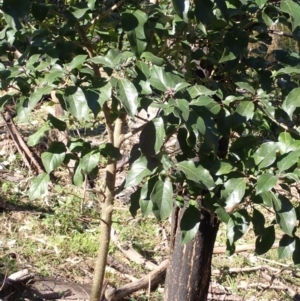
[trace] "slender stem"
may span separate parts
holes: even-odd
[[[112,220],[112,216],[114,200],[115,191],[116,169],[116,160],[109,159],[106,168],[106,186],[104,194],[105,198],[102,208],[101,216],[100,231],[100,242],[96,261],[91,294],[90,301],[99,301],[101,296],[103,283],[105,274],[105,270],[110,240],[110,236]],[[103,106],[103,111],[105,116],[106,124],[106,128],[108,135],[108,141],[118,148],[120,147],[120,137],[122,133],[125,121],[126,114],[122,113],[120,115],[115,122],[115,126],[114,129],[110,117],[110,110],[106,101]]]

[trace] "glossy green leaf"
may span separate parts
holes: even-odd
[[[293,114],[296,109],[296,108],[300,107],[300,87],[293,89],[287,96],[284,101],[282,105],[282,109],[287,113],[291,120],[292,118],[293,120]]]
[[[80,164],[77,164],[74,169],[75,171],[73,177],[73,182],[76,186],[80,187],[83,183],[85,179],[85,178],[82,172],[82,168]]]
[[[270,250],[275,241],[275,229],[273,225],[264,229],[264,233],[256,238],[255,247],[255,252],[257,255],[261,255],[264,254]]]
[[[196,182],[200,182],[204,185],[209,189],[213,188],[215,185],[214,181],[208,170],[207,170],[200,165],[197,166],[194,161],[183,161],[176,164],[177,168],[183,172],[189,180]]]
[[[30,110],[31,111],[41,99],[42,99],[43,95],[49,94],[52,90],[52,87],[50,86],[45,87],[39,88],[30,95],[28,103],[28,110]]]
[[[123,157],[122,156],[120,152],[119,148],[118,148],[114,146],[110,143],[104,143],[106,144],[101,144],[99,148],[101,155],[108,157],[115,160],[119,160]]]
[[[87,55],[79,55],[75,57],[74,57],[72,61],[68,64],[69,69],[72,70],[79,67],[80,66],[81,66],[86,59],[87,57]]]
[[[189,116],[189,105],[188,100],[175,98],[176,99],[170,99],[168,103],[168,105],[173,106],[175,107],[174,111],[174,115],[179,118],[181,118],[185,121],[187,121]]]
[[[263,144],[262,144],[258,150],[255,153],[253,157],[257,166],[258,164],[260,168],[264,168],[269,166],[274,163],[274,162],[276,159],[276,154],[279,149],[279,143],[275,142],[267,142]]]
[[[197,233],[199,229],[200,223],[200,213],[199,209],[192,205],[189,205],[186,209],[183,214],[180,222],[181,238],[180,244],[183,245],[189,242],[194,238]]]
[[[80,9],[76,9],[75,11],[71,12],[73,16],[77,19],[79,19],[83,17],[84,15],[88,10],[88,8],[82,8]]]
[[[279,143],[279,147],[281,154],[283,154],[300,149],[300,141],[298,140],[293,139],[290,134],[291,133],[285,132],[281,132],[278,138]]]
[[[299,27],[300,25],[300,5],[297,3],[291,0],[284,0],[280,2],[280,7],[282,11],[288,13],[292,18],[291,22],[292,24],[292,31],[294,31],[298,25]]]
[[[285,197],[281,195],[277,196],[273,194],[273,208],[276,214],[276,218],[277,222],[280,226],[284,233],[290,236],[293,236],[293,231],[297,224],[297,218],[295,210],[293,206],[289,200]]]
[[[227,238],[229,242],[230,245],[232,245],[246,233],[249,227],[250,222],[250,218],[246,210],[245,209],[241,209],[241,210],[234,212],[231,216],[230,220],[228,221],[227,228]]]
[[[160,90],[160,91],[164,92],[170,89],[173,89],[176,85],[177,84],[181,82],[182,80],[179,76],[174,74],[170,72],[166,72],[163,67],[155,66],[153,66],[151,71],[151,75],[149,79],[150,84],[156,89]]]
[[[42,154],[41,157],[43,164],[47,172],[48,173],[49,173],[56,169],[59,165],[63,163],[66,153],[66,146],[61,142],[52,142],[49,147],[47,151]]]
[[[300,156],[300,150],[298,150],[290,153],[282,159],[279,162],[278,160],[277,166],[280,171],[280,172],[284,171],[288,169],[298,162],[298,160]]]
[[[254,110],[255,108],[253,102],[249,101],[243,101],[242,103],[241,101],[236,110],[236,113],[246,118],[247,122],[250,119],[252,119],[254,114]]]
[[[131,48],[132,51],[135,55],[139,56],[144,52],[146,48],[148,43],[147,41],[147,37],[145,31],[145,23],[147,22],[148,18],[147,14],[141,10],[137,9],[133,12],[124,12],[122,15],[122,24],[123,30],[127,32],[127,37],[129,41]]]
[[[245,82],[236,82],[235,84],[241,89],[243,89],[253,94],[255,94],[255,90],[254,89],[249,83]]]
[[[224,188],[221,192],[222,199],[224,199],[226,204],[226,208],[230,209],[241,202],[244,196],[246,188],[246,180],[243,178],[231,178],[224,184]]]
[[[96,64],[102,65],[102,66],[111,68],[112,69],[114,68],[114,64],[113,63],[107,56],[98,56],[91,58],[90,61]]]
[[[42,138],[44,138],[46,133],[51,129],[48,123],[44,123],[39,129],[38,131],[37,131],[33,134],[28,137],[27,145],[31,147],[34,146],[40,142]]]
[[[273,74],[273,76],[281,76],[285,74],[292,75],[296,75],[300,74],[300,70],[299,68],[291,67],[284,67],[286,68],[282,68],[277,71],[276,70]]]
[[[138,101],[138,95],[137,91],[135,87],[128,79],[122,78],[123,79],[119,79],[117,85],[116,90],[118,99],[120,100],[125,109],[129,115],[129,116],[134,117],[137,111]]]
[[[190,103],[190,105],[201,106],[202,106],[206,107],[209,111],[215,115],[219,113],[221,109],[221,107],[219,103],[215,101],[210,97],[209,96],[205,96],[203,95],[196,99],[193,99]]]
[[[90,10],[94,10],[95,5],[96,1],[97,0],[88,0],[87,3],[88,7]]]
[[[162,66],[164,63],[164,59],[156,56],[153,53],[149,52],[143,52],[140,57],[145,59],[149,61],[155,65],[160,66]]]
[[[127,173],[126,180],[125,188],[130,186],[134,186],[140,184],[144,177],[151,175],[154,173],[158,165],[158,161],[156,159],[152,158],[148,158],[144,156],[142,156],[133,163],[131,168],[129,172]]]
[[[80,160],[80,165],[83,171],[87,173],[88,173],[92,172],[93,169],[98,166],[100,158],[100,155],[98,151],[91,151],[84,155]]]
[[[269,173],[265,173],[261,175],[260,175],[258,179],[257,178],[256,194],[261,194],[259,193],[270,191],[276,184],[278,180],[278,176],[275,176]]]
[[[155,184],[151,193],[150,198],[153,204],[153,206],[152,210],[157,219],[161,220],[167,218],[171,214],[173,206],[173,190],[171,181],[167,178],[164,180],[158,180]]]
[[[165,127],[164,123],[163,118],[159,117],[155,118],[146,124],[146,125],[141,132],[139,141],[140,143],[141,152],[147,156],[153,156],[159,152],[163,144],[166,135],[165,131]]]
[[[200,85],[196,85],[187,89],[189,93],[191,98],[195,98],[200,96],[203,95],[208,96],[216,94],[216,91],[213,91],[209,89],[204,86]]]
[[[30,200],[33,200],[40,197],[45,194],[48,190],[48,183],[50,182],[50,178],[49,174],[45,173],[43,173],[41,174],[33,179],[32,178],[31,185],[29,191],[29,196]]]
[[[278,255],[279,259],[282,259],[291,258],[296,248],[296,242],[294,237],[291,237],[287,235],[284,235],[281,239],[279,243],[278,251]]]
[[[65,92],[63,96],[67,106],[67,110],[75,117],[79,120],[84,120],[82,119],[88,120],[89,118],[89,109],[87,101],[84,93],[80,87],[70,86],[65,89]]]
[[[266,4],[267,0],[255,0],[256,3],[260,9],[263,8],[264,5]]]
[[[218,176],[227,174],[237,169],[228,162],[218,161],[216,161],[213,165],[210,170],[209,170],[212,175],[214,175]]]
[[[57,118],[51,114],[48,114],[47,119],[51,124],[52,126],[60,131],[64,131],[67,129],[67,125],[66,122]]]

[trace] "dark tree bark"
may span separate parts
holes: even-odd
[[[180,244],[180,221],[185,208],[182,209],[176,208],[173,214],[173,221],[174,243],[173,252],[171,256],[171,264],[167,271],[165,295],[165,301],[206,301],[208,293],[211,276],[211,263],[214,245],[219,225],[219,222],[214,213],[211,213],[203,208],[201,211],[201,220],[199,230],[193,240],[187,244],[182,246]]]

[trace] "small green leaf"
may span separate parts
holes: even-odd
[[[48,191],[48,183],[50,182],[50,178],[49,174],[45,173],[43,173],[36,177],[31,181],[31,185],[29,191],[29,196],[30,200],[33,200],[40,197]]]
[[[213,188],[215,185],[214,181],[208,170],[207,170],[200,165],[196,166],[194,161],[183,161],[181,162],[176,164],[177,168],[183,172],[189,180],[196,182],[200,182],[204,185],[209,189]]]
[[[100,158],[100,155],[98,151],[91,151],[84,155],[80,160],[80,165],[83,171],[87,173],[93,172],[91,171],[98,166]]]
[[[275,241],[275,230],[273,225],[264,229],[264,232],[262,236],[258,236],[255,243],[255,252],[257,255],[261,255],[266,253],[266,252],[270,250]]]
[[[202,85],[195,85],[187,89],[192,99],[198,97],[202,95],[208,96],[216,94],[216,91],[213,91],[209,89]]]
[[[156,89],[157,89],[163,92],[167,91],[169,89],[173,89],[178,83],[182,82],[182,78],[170,72],[166,72],[163,67],[161,67],[154,65],[151,71],[151,75],[149,79],[150,84]]]
[[[284,0],[280,2],[280,7],[282,11],[288,13],[292,18],[292,30],[293,32],[296,28],[296,27],[300,26],[300,5],[297,3],[291,0]]]
[[[246,182],[244,178],[231,178],[224,184],[224,188],[221,192],[222,199],[225,199],[226,205],[225,209],[226,208],[231,208],[240,203],[242,200],[244,196],[246,187]]]
[[[214,175],[218,176],[227,174],[237,169],[229,163],[228,162],[220,161],[216,161],[213,165],[210,170],[209,170],[212,175]]]
[[[34,146],[39,143],[42,138],[45,137],[45,133],[49,131],[50,129],[50,127],[48,123],[44,123],[39,129],[38,131],[37,131],[33,134],[28,137],[27,145],[31,147]]]
[[[101,66],[107,67],[113,69],[115,67],[112,61],[106,56],[97,56],[92,58],[91,57],[90,61],[96,64],[103,65]]]
[[[79,55],[75,57],[74,57],[72,61],[68,64],[69,69],[72,70],[79,67],[80,66],[81,66],[86,59],[87,57],[87,55]]]
[[[260,168],[264,168],[270,166],[276,159],[276,154],[279,149],[279,143],[275,142],[267,142],[263,144],[262,144],[258,150],[255,153],[253,157],[257,166],[258,164]]]
[[[155,183],[154,187],[150,196],[150,198],[153,204],[153,206],[152,210],[157,219],[161,220],[167,218],[171,214],[173,206],[173,190],[171,181],[167,178],[163,181],[164,180],[159,180]]]
[[[236,113],[246,118],[247,122],[250,119],[252,119],[254,114],[254,110],[255,108],[253,102],[249,101],[243,101],[242,103],[241,101],[236,110]]]
[[[66,146],[61,142],[52,142],[49,147],[47,151],[42,154],[41,157],[43,164],[47,172],[48,173],[49,173],[56,169],[59,165],[63,163],[66,153]]]
[[[267,0],[255,0],[256,3],[260,9],[263,8],[264,5],[266,4]]]
[[[47,120],[49,120],[52,126],[60,131],[65,131],[67,127],[67,126],[66,122],[63,121],[57,118],[51,114],[48,114]]]
[[[76,9],[75,11],[71,12],[73,16],[77,19],[79,19],[84,16],[84,15],[88,10],[90,8],[83,8],[81,9]]]
[[[84,177],[83,172],[82,174],[82,169],[80,164],[76,164],[74,169],[75,171],[73,177],[73,183],[77,186],[79,187],[80,186],[83,184],[85,178]]]
[[[292,257],[296,247],[296,242],[294,237],[291,237],[287,235],[284,235],[281,239],[279,243],[278,251],[278,255],[279,259],[291,258]]]
[[[88,103],[87,101],[84,93],[80,87],[70,86],[65,89],[65,92],[63,96],[65,101],[67,105],[67,110],[74,116],[79,120],[84,120],[82,119],[88,120],[89,118],[89,110]]]
[[[273,176],[273,175],[269,173],[265,173],[261,175],[260,175],[257,181],[256,192],[256,194],[261,194],[259,193],[270,191],[276,184],[278,180],[278,176]]]
[[[94,10],[95,5],[96,1],[97,0],[88,0],[87,3],[87,5],[90,10]]]
[[[116,160],[120,160],[122,157],[121,153],[120,152],[119,148],[118,148],[114,146],[110,143],[105,143],[107,144],[101,144],[99,148],[101,154],[112,159]]]
[[[249,83],[245,82],[236,82],[235,84],[240,88],[245,90],[253,94],[255,94],[255,90],[254,89]]]
[[[154,173],[158,165],[158,161],[156,159],[152,158],[148,158],[144,156],[142,156],[133,163],[131,168],[129,172],[127,173],[126,180],[125,188],[127,187],[134,186],[140,184],[144,177],[151,175]]]
[[[300,156],[300,150],[298,150],[290,153],[282,159],[277,163],[277,166],[280,171],[281,172],[286,170],[293,166],[295,163],[296,165]]]
[[[296,108],[300,107],[300,87],[293,89],[287,96],[284,101],[282,105],[282,109],[287,113],[291,120],[293,119],[293,114],[296,109]]]
[[[273,208],[276,214],[276,218],[277,222],[280,226],[284,233],[292,237],[293,235],[294,228],[296,227],[297,223],[297,218],[295,210],[293,206],[289,200],[285,197],[281,195],[277,195],[279,196],[273,194],[272,203],[273,201]]]
[[[156,56],[150,52],[143,52],[140,57],[143,58],[144,58],[154,64],[154,65],[161,66],[164,64],[164,59],[161,58]]]
[[[241,209],[241,210],[234,212],[231,216],[230,220],[228,221],[227,228],[227,238],[228,240],[230,245],[232,245],[246,233],[248,229],[250,222],[250,218],[246,210],[245,209]]]
[[[153,156],[159,152],[163,144],[165,137],[166,136],[164,123],[163,118],[159,117],[155,118],[146,124],[140,135],[140,139],[139,140],[140,146],[142,153],[146,155],[147,156]]]
[[[137,111],[138,101],[138,95],[137,91],[135,87],[128,79],[123,78],[118,80],[117,87],[116,86],[117,96],[118,98],[121,102],[125,109],[129,115],[129,116],[134,117]]]
[[[183,245],[189,242],[194,238],[197,233],[199,229],[200,223],[200,213],[199,209],[192,205],[189,205],[187,209],[184,212],[180,222],[181,238],[180,244]]]

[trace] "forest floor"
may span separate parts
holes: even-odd
[[[80,284],[85,294],[87,289],[84,285],[91,283],[96,253],[98,248],[98,241],[101,204],[97,191],[103,180],[103,172],[95,182],[97,186],[93,189],[72,186],[67,169],[59,168],[55,173],[56,181],[42,199],[30,201],[28,196],[31,174],[24,165],[20,156],[2,123],[0,127],[0,299],[7,300],[26,300],[22,295],[28,287],[13,285],[9,291],[3,283],[12,273],[26,269],[38,280],[43,281],[54,280],[61,283]],[[292,295],[300,286],[300,270],[294,267],[291,259],[278,260],[276,245],[266,254],[259,256],[254,255],[255,236],[252,228],[237,243],[237,253],[228,257],[225,252],[226,238],[226,226],[221,225],[218,235],[212,267],[212,280],[210,300],[293,300]],[[110,246],[106,277],[108,281],[108,286],[118,288],[145,275],[169,257],[170,220],[158,221],[152,216],[142,217],[139,213],[134,219],[129,212],[128,191],[119,194],[114,206],[112,241]],[[163,300],[164,285],[161,283],[154,288],[138,291],[122,300],[135,301],[149,300],[154,301]],[[36,130],[39,121],[35,119],[18,125],[21,134],[25,138]],[[266,210],[265,217],[271,222],[274,217],[273,211]],[[123,181],[124,175],[121,171],[118,175],[118,185]],[[53,298],[68,300],[67,295]],[[83,138],[93,138],[81,132]],[[127,152],[130,144],[124,147]],[[216,288],[219,293],[215,294]]]

